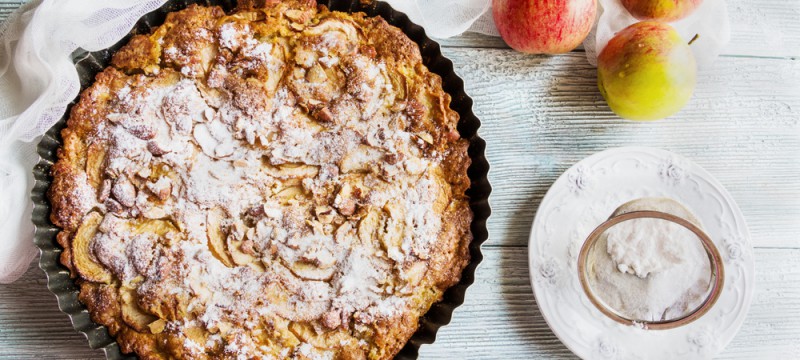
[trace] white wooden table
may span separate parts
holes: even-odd
[[[453,61],[475,103],[475,112],[484,124],[479,133],[486,139],[491,172],[493,214],[489,221],[490,238],[483,248],[484,259],[463,305],[455,311],[451,324],[440,329],[436,343],[421,347],[421,359],[451,359],[572,358],[576,357],[550,332],[537,307],[528,280],[527,253],[528,232],[538,204],[553,181],[572,164],[586,156],[611,147],[639,145],[664,148],[690,157],[718,178],[738,202],[750,226],[755,251],[757,284],[752,306],[741,331],[720,356],[725,359],[800,359],[800,60],[800,0],[728,0],[733,41],[712,68],[700,71],[697,90],[689,105],[673,118],[655,123],[636,123],[621,121],[611,113],[596,88],[595,70],[588,65],[581,50],[559,56],[531,56],[509,50],[500,39],[469,34],[442,42],[444,54]],[[103,359],[102,352],[89,350],[86,340],[73,330],[66,316],[58,310],[54,296],[46,290],[44,273],[33,264],[23,278],[11,285],[0,285],[0,358]],[[20,1],[0,0],[0,19],[19,6]]]

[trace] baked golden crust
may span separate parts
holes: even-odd
[[[450,98],[442,89],[441,79],[424,67],[417,45],[382,19],[330,11],[306,0],[286,1],[241,1],[238,10],[227,16],[220,8],[194,6],[168,14],[165,23],[148,35],[137,35],[113,56],[112,66],[97,75],[95,83],[82,93],[68,120],[49,192],[53,223],[62,228],[57,238],[64,249],[61,260],[80,284],[80,300],[86,304],[94,321],[107,326],[124,352],[133,352],[146,359],[207,358],[388,359],[395,355],[417,329],[420,317],[456,282],[469,259],[471,213],[465,191],[469,186],[467,144],[457,133],[458,114],[449,108]]]

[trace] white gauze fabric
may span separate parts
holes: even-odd
[[[164,0],[37,0],[23,6],[9,17],[0,27],[0,43],[3,47],[0,58],[0,230],[0,283],[9,283],[21,277],[36,254],[32,239],[33,233],[30,194],[33,185],[32,168],[38,159],[35,148],[38,139],[62,117],[68,104],[78,95],[80,88],[79,78],[70,56],[78,47],[92,52],[109,47],[126,35],[140,17],[162,5]]]
[[[396,10],[405,13],[411,21],[423,27],[427,35],[434,38],[447,38],[459,35],[467,31],[476,32],[499,37],[499,33],[495,27],[491,11],[491,0],[384,0]]]
[[[730,27],[725,0],[704,0],[698,8],[686,18],[670,23],[687,43],[696,35],[700,36],[690,45],[699,68],[710,66],[730,40]],[[613,36],[619,31],[630,25],[640,21],[635,18],[624,8],[619,0],[598,0],[598,20],[595,27],[583,43],[588,61],[595,67],[598,55]]]

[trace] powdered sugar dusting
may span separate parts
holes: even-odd
[[[79,208],[80,213],[85,213],[92,209],[92,208],[97,202],[97,198],[96,191],[90,184],[86,173],[78,173],[75,177],[74,182],[74,186],[69,196],[71,198],[75,200],[74,203],[81,208]]]
[[[153,313],[159,304],[169,304],[178,318],[165,326],[180,339],[187,355],[218,351],[232,358],[300,356],[315,359],[333,359],[335,353],[302,338],[310,331],[314,334],[341,332],[341,345],[366,350],[370,343],[357,336],[370,336],[369,326],[424,309],[417,303],[427,287],[428,258],[439,255],[434,245],[442,228],[443,203],[449,201],[449,185],[441,179],[440,160],[426,150],[432,140],[430,133],[411,128],[407,101],[397,97],[385,63],[373,54],[356,51],[360,35],[349,21],[329,19],[304,29],[305,40],[294,46],[260,36],[246,23],[230,20],[197,35],[204,40],[215,39],[224,51],[206,69],[195,60],[204,49],[164,48],[162,57],[176,60],[175,66],[150,76],[118,74],[120,82],[110,87],[114,100],[96,139],[108,143],[103,176],[111,190],[98,204],[95,190],[82,178],[74,196],[88,210],[96,206],[106,215],[92,244],[93,255],[127,287],[136,288],[140,306]],[[273,342],[263,343],[265,327],[305,326]]]

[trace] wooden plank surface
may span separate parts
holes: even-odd
[[[632,123],[618,120],[608,109],[596,88],[595,70],[587,64],[581,51],[559,56],[531,56],[513,52],[498,38],[469,34],[440,42],[475,101],[475,112],[482,121],[481,135],[487,140],[491,171],[493,215],[489,222],[490,238],[484,248],[485,258],[476,275],[476,282],[468,291],[465,304],[456,310],[451,324],[441,329],[436,343],[422,347],[421,359],[484,359],[575,358],[548,328],[537,309],[528,278],[526,239],[535,210],[548,187],[570,165],[591,153],[615,146],[641,145],[665,148],[690,157],[718,178],[738,202],[750,226],[756,257],[757,286],[752,308],[742,329],[720,358],[727,359],[793,359],[800,354],[800,157],[800,63],[795,58],[800,56],[800,0],[729,0],[728,5],[732,27],[732,42],[712,68],[701,71],[695,96],[689,105],[673,119],[654,123]],[[58,310],[54,296],[46,289],[43,273],[33,265],[18,283],[0,286],[0,359],[103,359],[102,353],[88,349],[86,340],[72,329],[66,316]],[[0,20],[24,1],[0,0]]]
[[[800,131],[800,62],[778,59],[722,57],[713,68],[700,73],[696,93],[686,108],[673,118],[653,123],[620,121],[608,108],[597,89],[595,69],[586,63],[583,54],[575,52],[555,57],[527,55],[501,49],[446,48],[443,53],[455,62],[456,72],[464,78],[467,91],[475,100],[474,111],[483,122],[479,132],[487,142],[487,155],[492,166],[489,177],[494,189],[490,200],[494,214],[489,221],[490,245],[527,245],[530,225],[538,203],[557,176],[577,161],[591,154],[611,147],[635,145],[660,147],[682,154],[697,162],[716,177],[729,190],[744,212],[756,246],[800,248]]]
[[[22,4],[26,1],[0,1],[0,21],[5,19]]]

